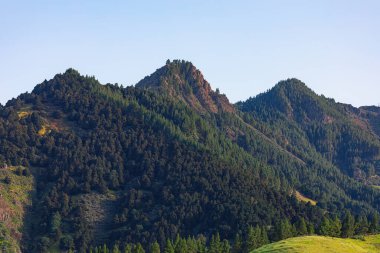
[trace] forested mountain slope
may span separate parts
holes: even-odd
[[[379,182],[380,166],[380,139],[378,135],[376,107],[358,108],[348,105],[337,103],[333,100],[316,94],[300,81],[295,79],[291,79],[281,82],[267,92],[243,102],[238,103],[238,107],[243,111],[251,115],[254,120],[259,121],[272,129],[277,140],[285,147],[301,153],[312,147],[324,158],[331,162],[346,174],[357,179],[369,184],[375,184]]]
[[[157,240],[161,245],[178,234],[182,236],[210,236],[218,231],[221,237],[232,241],[236,234],[244,234],[250,225],[262,227],[272,240],[280,239],[278,224],[296,223],[302,220],[313,230],[319,227],[324,216],[344,218],[346,210],[366,220],[375,217],[380,207],[380,191],[364,184],[370,174],[365,174],[366,180],[356,181],[351,176],[356,167],[349,162],[360,158],[360,170],[369,173],[363,167],[373,165],[376,174],[378,139],[372,123],[368,123],[368,130],[363,133],[353,126],[347,126],[343,105],[330,114],[348,134],[346,139],[332,142],[332,148],[338,150],[325,154],[320,150],[328,140],[321,135],[309,137],[309,122],[320,120],[309,116],[324,117],[313,111],[307,118],[301,118],[308,112],[298,112],[298,104],[292,105],[292,109],[285,109],[252,99],[235,107],[225,96],[213,91],[200,72],[190,62],[174,61],[168,63],[132,88],[108,84],[102,85],[93,77],[82,76],[72,68],[36,86],[32,93],[23,94],[0,108],[0,166],[4,171],[13,166],[21,166],[29,171],[26,176],[34,184],[30,196],[34,199],[22,215],[24,226],[18,230],[23,235],[18,239],[25,252],[44,252],[73,249],[86,253],[90,246],[124,244],[128,242],[139,242],[146,246]],[[297,200],[297,191],[317,201],[317,206]],[[340,153],[352,155],[349,161],[342,161]],[[311,110],[321,111],[320,105],[311,103]],[[344,149],[343,141],[347,141],[348,150]],[[368,149],[358,150],[355,144]]]
[[[287,193],[268,185],[268,180],[258,175],[259,171],[265,172],[265,167],[248,155],[226,159],[195,140],[173,122],[184,122],[174,115],[167,119],[164,113],[160,114],[146,108],[140,100],[151,100],[150,104],[159,103],[161,99],[150,93],[132,88],[122,89],[115,86],[101,86],[95,79],[81,76],[75,70],[68,70],[65,74],[56,76],[53,80],[38,85],[31,94],[26,94],[8,103],[2,114],[2,127],[3,131],[1,157],[4,162],[9,164],[30,166],[37,183],[36,187],[37,195],[30,213],[30,231],[24,231],[25,241],[34,242],[29,245],[29,251],[48,250],[60,241],[73,241],[77,249],[85,250],[89,246],[117,240],[148,242],[156,239],[162,242],[179,234],[188,235],[207,234],[218,231],[226,238],[232,238],[235,232],[245,228],[247,223],[270,223],[277,217],[292,217],[300,213],[310,213],[309,218],[317,220],[318,210],[292,200]],[[175,112],[175,103],[159,105],[168,110]],[[199,124],[206,129],[199,117]]]
[[[380,137],[380,107],[372,106],[362,106],[364,107],[360,107],[359,110],[354,110],[359,116],[367,120],[372,130],[375,134]]]
[[[299,138],[297,130],[291,127],[289,131],[295,138],[296,142],[284,145],[287,141],[283,135],[279,136],[277,131],[282,131],[283,127],[279,125],[272,127],[270,123],[261,121],[260,117],[252,116],[251,112],[235,110],[230,114],[224,110],[216,112],[204,107],[202,117],[206,121],[221,134],[264,164],[268,165],[271,169],[266,173],[271,173],[274,179],[270,182],[277,187],[291,191],[295,188],[315,199],[323,206],[327,205],[327,209],[334,210],[340,207],[334,200],[338,199],[340,203],[348,203],[356,205],[360,204],[350,200],[355,199],[361,202],[363,197],[363,186],[346,176],[336,165],[316,151],[312,144]],[[182,61],[175,61],[169,63],[138,83],[137,87],[144,83],[143,88],[154,91],[175,101],[183,101],[183,93],[172,92],[174,88],[186,83],[190,90],[196,90],[201,93],[207,93],[199,88],[204,83],[204,79],[200,71],[195,68],[191,63]],[[205,143],[212,146],[212,150],[216,150],[223,146],[224,140],[215,143]],[[311,101],[319,98],[302,83],[302,88],[312,95]],[[188,132],[195,132],[193,136],[200,136],[194,126],[190,129],[184,129]],[[186,79],[191,76],[199,77],[200,83],[194,77],[191,82]],[[276,113],[282,108],[272,110]],[[204,90],[210,90],[209,84]],[[315,110],[320,110],[316,103]],[[294,89],[294,97],[295,95],[298,91]],[[205,141],[198,138],[201,143]],[[172,77],[177,77],[174,81]],[[238,108],[242,107],[238,103]]]

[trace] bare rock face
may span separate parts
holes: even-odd
[[[178,99],[184,102],[199,112],[205,113],[206,112],[216,113],[221,112],[227,112],[231,113],[235,111],[234,106],[230,103],[228,99],[224,94],[220,94],[212,90],[210,84],[204,79],[203,75],[192,63],[188,62],[176,60],[172,62],[168,61],[166,65],[162,67],[152,74],[146,77],[137,84],[136,87],[141,88],[157,90],[159,92],[165,92],[170,96]]]

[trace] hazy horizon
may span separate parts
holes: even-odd
[[[356,106],[379,105],[380,77],[377,73],[380,68],[379,34],[380,20],[380,1],[319,1],[314,3],[299,0],[279,1],[204,1],[196,0],[185,2],[166,0],[158,2],[141,1],[137,2],[123,1],[104,2],[100,1],[57,1],[53,3],[46,1],[26,1],[4,2],[0,11],[0,53],[2,57],[0,72],[0,100],[2,104],[21,93],[32,90],[35,85],[71,67],[76,69],[83,75],[93,75],[102,83],[118,83],[126,86],[133,85],[163,65],[167,59],[182,59],[190,61],[201,70],[214,89],[218,88],[233,102],[246,99],[272,88],[278,81],[290,78],[298,78],[317,93],[333,98],[339,102],[352,104]]]

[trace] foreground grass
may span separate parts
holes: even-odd
[[[335,238],[319,236],[309,236],[292,238],[274,243],[266,245],[260,248],[253,251],[252,253],[380,253],[380,235],[372,235],[370,236],[365,236],[363,240],[359,239],[349,239]]]

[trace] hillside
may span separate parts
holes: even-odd
[[[266,122],[261,122],[259,117],[251,117],[251,113],[243,109],[242,112],[229,113],[224,111],[217,113],[208,110],[206,105],[201,112],[202,118],[208,122],[211,128],[215,128],[228,139],[264,164],[268,164],[272,169],[267,172],[273,173],[274,179],[273,183],[278,187],[283,187],[290,192],[294,190],[288,188],[295,187],[311,197],[318,200],[323,205],[327,202],[329,206],[334,200],[330,197],[332,192],[337,195],[340,201],[345,201],[346,197],[357,199],[359,189],[348,190],[347,186],[356,184],[342,174],[346,174],[333,162],[319,153],[309,144],[305,147],[305,143],[298,141],[297,130],[290,126],[289,132],[297,141],[291,144],[285,139],[286,145],[278,140],[284,140],[284,136],[278,137],[277,132],[284,127],[280,125],[273,128]],[[167,64],[148,77],[139,82],[136,86],[167,96],[171,100],[183,102],[183,93],[173,93],[173,89],[182,88],[184,83],[191,83],[186,78],[189,74],[189,68],[204,80],[200,72],[190,63],[182,61],[174,61]],[[303,84],[295,85],[293,89],[289,89],[289,94],[297,94],[299,88],[304,93],[310,93],[310,103],[315,105],[317,111],[321,106],[317,106],[318,96]],[[193,127],[184,130],[197,137],[202,136],[194,124],[187,123]],[[211,150],[218,150],[225,140],[220,140],[219,143],[204,143],[208,146],[212,144]],[[174,75],[177,79],[161,83],[156,80],[166,80]],[[147,102],[145,106],[162,113],[156,106],[150,106]],[[274,88],[293,87],[293,85],[283,85],[281,83]],[[326,177],[320,179],[318,175],[332,175],[328,181]],[[196,141],[205,142],[201,137]],[[374,179],[376,175],[366,177]],[[358,155],[362,158],[366,156],[362,154]],[[331,206],[331,209],[336,209],[336,206]],[[182,118],[186,122],[188,118]],[[194,110],[199,112],[198,107]],[[274,109],[279,111],[281,108]]]
[[[269,222],[276,217],[287,217],[290,209],[295,214],[299,208],[310,214],[308,219],[318,219],[318,209],[294,203],[287,193],[272,188],[263,177],[258,178],[258,171],[265,171],[266,167],[260,167],[260,163],[250,156],[237,157],[238,147],[225,147],[233,156],[229,159],[222,158],[221,154],[213,152],[205,145],[195,140],[192,133],[181,129],[183,122],[180,118],[184,116],[189,117],[189,123],[198,120],[202,131],[212,140],[212,130],[206,130],[207,123],[190,111],[183,115],[168,116],[164,113],[158,113],[144,106],[147,100],[150,106],[156,105],[166,110],[175,111],[187,109],[156,96],[133,88],[122,89],[115,86],[101,86],[95,79],[81,76],[73,69],[37,86],[31,94],[23,94],[19,99],[9,102],[2,113],[2,128],[6,130],[2,138],[2,159],[9,164],[24,163],[33,167],[33,175],[36,180],[36,196],[31,212],[34,218],[26,237],[26,241],[39,242],[30,244],[30,251],[46,250],[61,243],[63,248],[73,245],[83,250],[90,244],[112,243],[120,238],[146,243],[156,240],[164,242],[167,237],[172,238],[178,233],[185,235],[209,234],[218,230],[224,237],[232,238],[237,230],[244,229],[246,223]],[[16,140],[12,131],[18,134]],[[182,122],[178,126],[172,122]],[[277,202],[283,203],[279,209]]]
[[[349,125],[342,106],[332,112],[325,99],[315,95],[305,85],[297,84],[289,90],[285,84],[274,87],[287,95],[287,108],[272,106],[273,99],[256,98],[235,106],[230,104],[226,96],[214,91],[198,69],[192,64],[184,61],[170,61],[133,87],[125,87],[110,84],[102,85],[94,77],[82,76],[78,71],[71,69],[37,85],[32,92],[23,94],[0,108],[0,167],[22,166],[29,169],[33,195],[32,205],[26,208],[29,202],[21,202],[26,213],[19,217],[23,222],[21,248],[26,252],[44,252],[74,249],[85,253],[92,247],[103,245],[116,246],[125,249],[128,243],[141,243],[145,248],[157,241],[161,248],[179,235],[184,238],[194,237],[206,244],[216,233],[228,242],[245,235],[254,227],[266,241],[280,240],[285,236],[311,233],[323,227],[325,219],[332,223],[353,216],[355,228],[352,233],[360,234],[379,231],[377,215],[380,205],[380,191],[368,185],[370,173],[360,180],[342,167],[339,154],[349,155],[348,168],[359,166],[351,163],[361,158],[360,166],[373,165],[373,169],[361,169],[366,173],[372,171],[372,178],[376,179],[378,142],[371,124],[367,132],[361,133],[353,126]],[[347,127],[346,139],[335,138],[331,157],[320,151],[317,144],[331,140],[320,136],[308,137],[309,122],[319,122],[327,109],[338,123],[337,127]],[[298,102],[298,90],[310,94],[306,102]],[[343,153],[344,143],[355,148]],[[301,111],[305,103],[310,104],[308,111]]]
[[[372,106],[363,106],[365,107],[360,107],[359,110],[356,110],[356,114],[358,114],[358,116],[363,118],[367,120],[373,132],[377,134],[377,136],[380,136],[380,107]]]
[[[0,249],[10,249],[15,252],[20,252],[20,247],[19,247],[23,234],[23,228],[26,224],[24,222],[26,217],[25,210],[27,208],[31,205],[33,185],[33,180],[28,169],[21,167],[4,167],[0,169]]]
[[[380,235],[376,235],[372,236],[366,236],[362,239],[345,239],[328,237],[314,236],[298,237],[285,240],[267,245],[255,250],[251,253],[306,253],[304,252],[313,253],[361,253],[359,252],[368,253],[376,253],[380,251]]]
[[[290,79],[278,83],[274,88],[247,101],[238,103],[238,107],[266,126],[270,123],[271,132],[281,145],[295,153],[308,153],[313,156],[318,155],[337,166],[343,173],[368,184],[377,184],[380,172],[380,138],[377,133],[377,127],[376,122],[377,116],[375,108],[366,110],[343,104],[337,103],[332,99],[317,95],[298,79]]]

